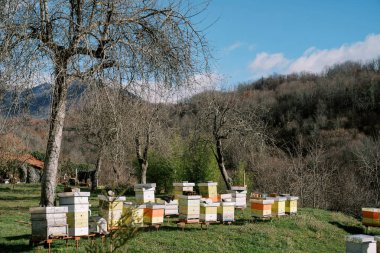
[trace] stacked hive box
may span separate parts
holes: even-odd
[[[154,183],[149,183],[147,184],[138,184],[134,186],[135,196],[136,201],[138,204],[142,204],[155,201],[155,192],[156,184]]]
[[[252,199],[250,200],[251,204],[251,214],[253,217],[260,218],[264,218],[271,217],[271,213],[272,205],[274,202],[273,200],[257,199]]]
[[[165,216],[178,215],[178,200],[175,199],[168,202],[160,198],[156,198],[156,203],[160,204],[165,206]]]
[[[376,247],[376,241],[375,241],[373,236],[363,235],[358,234],[360,235],[350,235],[346,237],[346,253],[375,253],[377,252]]]
[[[161,224],[163,223],[165,206],[163,205],[156,204],[152,203],[148,203],[147,202],[146,207],[144,210],[144,215],[143,220],[144,224],[152,225]]]
[[[193,223],[199,222],[200,214],[200,202],[201,196],[195,195],[180,195],[179,198],[179,219],[188,223],[195,222]]]
[[[123,202],[127,199],[123,196],[117,197],[98,195],[99,201],[99,215],[106,219],[108,226],[108,228],[117,227],[120,220],[122,216],[123,206]]]
[[[203,198],[208,198],[212,200],[213,202],[217,202],[218,200],[217,187],[217,183],[215,182],[210,181],[206,183],[198,183],[199,191]]]
[[[88,197],[90,196],[90,192],[65,192],[63,193],[58,193],[60,206],[65,206],[68,208],[67,219],[69,234],[69,236],[80,236],[89,234],[89,223],[88,225],[89,217],[89,204]]]
[[[180,195],[187,195],[184,193],[189,192],[193,192],[193,188],[195,185],[195,183],[190,183],[186,181],[185,181],[181,183],[173,183],[174,189],[174,199],[176,199],[178,200]]]
[[[67,220],[66,215],[68,208],[66,207],[36,207],[34,208],[30,208],[32,227],[32,240],[45,240],[50,237],[59,236],[67,236],[68,234]]]
[[[220,202],[232,202],[232,194],[228,193],[226,194],[218,194],[218,196],[217,201]]]
[[[286,196],[285,209],[285,213],[288,214],[297,214],[297,202],[299,198],[295,196]]]
[[[265,199],[269,200],[273,200],[274,202],[271,208],[272,216],[281,216],[285,215],[285,206],[287,198],[285,197],[268,197]]]
[[[201,202],[203,203],[200,203],[200,220],[203,222],[216,222],[217,220],[217,209],[220,205],[220,203],[216,203],[208,202],[210,203],[205,202]]]
[[[368,226],[372,226],[377,227],[375,226],[380,226],[380,209],[376,208],[362,208],[362,221],[363,225]]]
[[[232,194],[232,201],[235,202],[235,208],[246,208],[246,205],[247,191],[245,186],[233,186],[232,185],[231,190],[227,191]]]
[[[130,215],[131,215],[132,222],[130,222],[134,225],[141,225],[143,224],[144,214],[144,210],[146,207],[146,205],[144,204],[134,204],[131,202],[125,202],[123,205],[123,216]]]
[[[234,214],[235,206],[235,202],[221,202],[217,209],[218,215],[218,220],[220,220],[222,222],[233,222],[234,220]]]

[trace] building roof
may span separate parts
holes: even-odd
[[[6,153],[2,153],[1,155],[0,153],[0,157],[7,160],[16,160],[22,162],[20,163],[25,163],[29,165],[39,169],[43,169],[44,165],[44,162],[35,158],[35,157],[30,154],[16,154]]]

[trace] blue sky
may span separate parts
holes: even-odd
[[[233,86],[239,83],[276,73],[285,73],[306,71],[311,72],[321,72],[329,65],[347,60],[363,61],[380,56],[380,0],[213,0],[206,11],[202,15],[204,19],[200,25],[204,27],[215,22],[212,26],[205,30],[207,37],[215,58],[213,70],[216,74],[224,76],[224,86]]]

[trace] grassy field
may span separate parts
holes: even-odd
[[[345,248],[344,236],[348,234],[363,233],[363,228],[358,220],[340,213],[326,211],[314,209],[300,209],[298,216],[286,217],[266,222],[248,223],[249,209],[238,215],[247,220],[233,225],[212,225],[206,230],[201,230],[199,225],[188,226],[184,232],[179,231],[173,219],[170,224],[166,224],[158,231],[142,230],[119,252],[248,252],[343,252]],[[22,184],[13,186],[7,185],[0,185],[0,252],[33,252],[28,245],[31,232],[30,225],[21,222],[29,222],[30,216],[27,208],[38,205],[39,199],[39,185],[31,185]],[[53,252],[75,252],[74,243],[72,240],[68,249],[64,248],[64,242],[53,242]],[[90,198],[92,214],[96,216],[98,205],[96,195]],[[80,241],[80,247],[79,252],[85,252],[85,246],[90,242],[85,239]],[[380,230],[372,228],[371,233],[379,234]],[[62,187],[57,190],[62,192]]]

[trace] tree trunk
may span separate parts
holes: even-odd
[[[57,175],[58,163],[60,153],[64,121],[65,117],[66,101],[67,94],[66,71],[66,64],[56,67],[55,72],[55,77],[56,77],[52,102],[52,107],[48,140],[46,154],[46,158],[44,166],[41,187],[41,193],[40,206],[54,206],[55,195]]]
[[[222,143],[220,139],[217,139],[216,144],[216,157],[219,169],[222,175],[222,176],[227,188],[227,190],[231,190],[232,183],[232,179],[228,176],[228,173],[225,167],[223,154],[222,153]]]
[[[146,184],[146,178],[148,166],[148,162],[146,160],[142,159],[140,160],[139,161],[141,173],[141,184]]]
[[[92,172],[91,179],[91,190],[92,192],[96,191],[96,190],[98,186],[98,179],[101,168],[102,162],[102,153],[100,150],[98,157],[96,165],[96,169],[95,170],[93,174]]]

